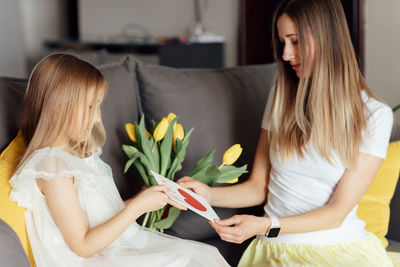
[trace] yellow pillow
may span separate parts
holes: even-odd
[[[17,234],[24,248],[30,262],[32,266],[36,266],[34,260],[26,229],[24,213],[25,213],[25,208],[17,206],[16,202],[9,200],[9,195],[11,188],[9,181],[16,167],[18,159],[22,156],[25,148],[25,144],[20,131],[17,136],[0,155],[0,218],[6,222]]]
[[[381,165],[375,178],[367,191],[360,201],[357,213],[360,218],[366,222],[366,230],[375,234],[386,248],[388,246],[388,242],[385,237],[388,231],[388,227],[390,216],[390,202],[394,194],[400,171],[400,141],[396,142],[391,142],[389,145],[386,158]]]

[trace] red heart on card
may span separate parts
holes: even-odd
[[[204,212],[207,211],[207,208],[205,207],[198,201],[189,194],[183,190],[178,188],[178,192],[183,196],[186,203],[187,203],[196,209]]]

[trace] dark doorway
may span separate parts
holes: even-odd
[[[244,65],[261,64],[273,62],[272,47],[271,42],[273,13],[279,4],[281,0],[239,0],[239,28],[238,61],[239,65]],[[363,47],[364,37],[363,23],[364,21],[364,0],[341,0],[346,16],[351,36],[358,60],[361,71],[363,71],[364,45]]]

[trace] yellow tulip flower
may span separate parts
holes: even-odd
[[[226,165],[231,165],[238,159],[241,154],[243,149],[240,144],[236,144],[232,146],[224,153],[223,158],[223,164]]]
[[[130,123],[126,123],[125,125],[125,129],[127,133],[129,138],[130,138],[130,140],[136,143],[137,142],[135,134],[135,131],[134,124]]]
[[[126,123],[125,125],[125,129],[127,133],[129,138],[130,138],[130,140],[136,143],[137,142],[135,133],[135,129],[134,124],[130,123]],[[151,135],[150,132],[147,131],[147,129],[145,129],[146,134],[150,139]]]
[[[233,184],[238,182],[238,178],[235,178],[231,180],[224,183],[226,183]]]
[[[154,131],[153,136],[156,141],[158,141],[162,140],[165,136],[168,129],[169,123],[167,118],[165,117],[162,118],[162,119],[156,127]]]
[[[176,116],[176,114],[175,114],[171,112],[172,113],[169,113],[167,117],[168,123],[172,123],[171,122]]]
[[[176,139],[178,139],[182,141],[184,137],[184,131],[183,126],[179,123],[178,123],[174,125],[173,143],[174,148],[176,144]]]

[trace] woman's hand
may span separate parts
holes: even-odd
[[[134,203],[141,209],[142,213],[150,212],[153,211],[158,210],[162,208],[167,204],[174,206],[179,209],[186,210],[187,208],[181,204],[178,203],[169,198],[167,194],[169,191],[167,187],[163,185],[153,186],[140,191],[129,204]]]
[[[211,194],[211,190],[209,186],[199,181],[193,179],[187,176],[185,176],[177,181],[177,183],[183,187],[187,188],[193,191],[197,194],[203,197],[211,204],[212,195]]]
[[[236,215],[232,217],[224,220],[220,220],[210,221],[210,224],[215,230],[219,235],[221,239],[228,242],[241,244],[244,241],[256,235],[265,235],[271,224],[270,219],[266,217],[259,217],[251,215]]]

